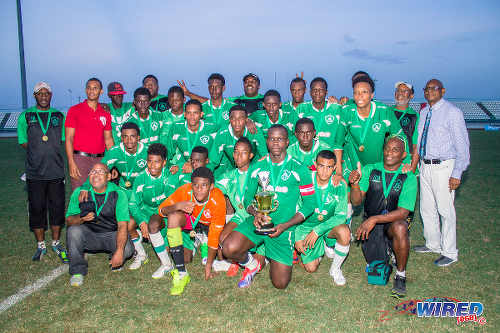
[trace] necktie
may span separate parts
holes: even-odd
[[[421,159],[425,158],[426,152],[426,148],[427,138],[430,122],[432,115],[432,107],[430,107],[428,113],[426,117],[421,139],[419,153]]]

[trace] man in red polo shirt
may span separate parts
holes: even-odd
[[[66,151],[71,182],[72,190],[82,185],[88,177],[90,171],[94,164],[98,163],[104,155],[105,149],[110,149],[114,144],[112,135],[111,118],[110,113],[106,112],[99,103],[99,96],[103,93],[101,80],[94,78],[90,78],[86,84],[86,89],[87,99],[81,103],[73,106],[68,110],[65,126],[66,144]]]

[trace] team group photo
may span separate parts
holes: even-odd
[[[0,330],[13,331],[227,331],[417,331],[494,330],[498,319],[498,246],[500,230],[496,225],[499,176],[494,172],[498,156],[500,105],[493,101],[463,102],[457,99],[457,81],[445,68],[423,67],[419,74],[387,69],[385,76],[377,67],[397,68],[407,61],[355,54],[341,77],[335,76],[317,53],[318,65],[293,61],[290,52],[271,73],[262,64],[266,58],[249,51],[258,63],[228,60],[209,67],[187,53],[184,59],[194,68],[169,70],[176,63],[144,64],[136,68],[100,71],[88,58],[85,70],[70,78],[78,84],[64,87],[54,74],[45,71],[31,72],[34,53],[21,62],[24,107],[17,112],[6,111],[1,125],[4,179],[0,234],[4,285],[0,299]],[[343,33],[345,45],[359,43],[353,34]],[[33,4],[25,3],[28,18],[34,16]],[[72,104],[59,108],[66,94]],[[249,39],[238,50],[245,53]],[[263,38],[263,50],[272,46]],[[173,43],[175,34],[164,39]]]

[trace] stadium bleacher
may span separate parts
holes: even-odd
[[[486,102],[481,102],[481,103],[493,116],[496,120],[500,120],[500,101],[484,101]]]
[[[491,118],[478,106],[476,102],[470,101],[465,101],[461,102],[455,101],[451,102],[456,105],[464,113],[464,117],[466,122],[481,122],[485,121],[487,122],[491,120]]]

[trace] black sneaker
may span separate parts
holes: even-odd
[[[394,297],[400,299],[406,296],[406,278],[398,275],[396,273],[395,278],[393,284],[392,293],[392,297]]]

